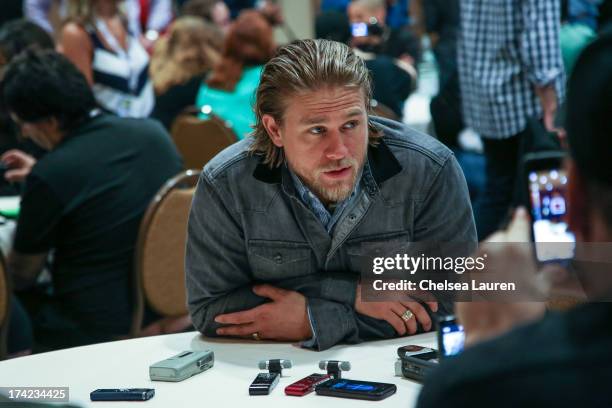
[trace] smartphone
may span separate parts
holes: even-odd
[[[368,35],[368,24],[364,22],[359,22],[357,23],[352,23],[351,26],[351,32],[353,37],[367,37]]]
[[[569,231],[567,200],[567,174],[563,166],[565,155],[561,152],[528,153],[524,160],[529,207],[532,220],[532,238],[535,244],[535,254],[538,262],[554,262],[565,261],[573,258],[575,249],[575,235]]]
[[[304,378],[289,385],[285,389],[285,394],[293,396],[303,396],[313,391],[317,385],[329,380],[331,378],[329,374],[324,374],[314,373]]]
[[[275,388],[279,381],[280,374],[276,373],[268,373],[259,373],[257,376],[249,386],[249,395],[267,395]]]
[[[151,399],[155,394],[155,390],[148,388],[135,388],[131,389],[96,389],[90,393],[90,397],[91,401],[145,401]]]
[[[396,385],[387,383],[382,383],[344,379],[331,379],[316,386],[315,391],[317,395],[329,396],[347,398],[369,400],[382,400],[396,393],[397,389]]]
[[[438,319],[438,329],[437,333],[438,341],[438,353],[440,358],[443,359],[447,357],[456,355],[462,352],[465,344],[465,333],[462,325],[459,324],[454,315],[448,315]]]

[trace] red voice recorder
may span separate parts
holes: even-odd
[[[302,379],[287,386],[285,390],[286,395],[297,396],[303,396],[313,391],[314,391],[316,385],[320,384],[330,379],[332,377],[327,374],[314,373]]]

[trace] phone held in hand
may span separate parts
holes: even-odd
[[[145,401],[151,399],[155,394],[155,390],[148,388],[132,388],[128,389],[96,389],[90,393],[90,397],[91,401]]]
[[[529,208],[532,221],[532,236],[535,246],[535,253],[538,261],[543,263],[548,262],[566,262],[574,257],[575,245],[575,236],[569,229],[567,201],[567,190],[568,182],[567,173],[563,166],[563,161],[566,156],[561,152],[528,153],[524,159],[524,173],[527,177],[524,181],[529,199]]]
[[[332,379],[316,386],[315,391],[317,395],[368,400],[382,400],[396,393],[397,389],[396,385],[388,383],[382,383],[344,379]]]

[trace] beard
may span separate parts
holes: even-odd
[[[325,204],[338,203],[349,197],[353,190],[357,181],[357,177],[360,172],[365,160],[365,156],[361,162],[354,158],[345,158],[315,169],[314,174],[307,175],[294,168],[294,171],[309,189],[314,194]],[[349,177],[344,179],[330,182],[324,182],[321,180],[323,173],[340,169],[350,167],[351,172]]]

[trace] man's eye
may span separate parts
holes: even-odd
[[[356,127],[357,127],[358,123],[357,121],[349,121],[351,122],[347,122],[343,127],[345,129],[352,129]]]
[[[314,134],[321,134],[323,133],[325,129],[324,128],[319,126],[320,127],[314,127],[309,129],[309,133]]]

